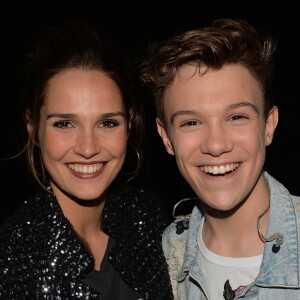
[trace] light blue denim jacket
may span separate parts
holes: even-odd
[[[260,271],[255,281],[246,287],[234,299],[247,299],[276,300],[295,300],[300,299],[300,271],[299,266],[300,252],[300,217],[300,197],[292,196],[285,187],[266,172],[264,174],[270,189],[270,212],[267,233],[267,239],[275,233],[283,237],[283,242],[278,253],[273,253],[272,248],[276,241],[266,242]],[[189,228],[180,234],[176,233],[176,223],[181,220],[180,217],[167,227],[163,234],[163,246],[166,259],[168,264],[174,296],[175,300],[207,300],[208,298],[205,292],[204,280],[204,275],[200,266],[197,261],[198,246],[197,245],[197,238],[200,224],[203,216],[200,210],[195,206],[190,216],[190,221]]]

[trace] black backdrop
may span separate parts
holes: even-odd
[[[1,115],[0,122],[1,137],[0,158],[11,156],[17,152],[22,123],[19,113],[22,81],[23,55],[29,48],[49,26],[74,19],[92,21],[97,21],[117,36],[130,51],[133,59],[143,54],[145,48],[150,42],[163,39],[183,30],[209,24],[214,18],[225,17],[243,18],[255,25],[269,30],[280,43],[276,60],[275,94],[280,113],[280,120],[273,144],[267,150],[266,169],[293,193],[300,195],[300,188],[297,169],[300,161],[298,153],[300,92],[299,79],[299,50],[300,12],[294,1],[254,1],[203,1],[199,0],[171,1],[157,0],[141,1],[91,1],[87,0],[83,1],[47,1],[36,1],[3,1],[0,5],[0,35],[1,43],[0,62],[1,70],[0,109]],[[137,182],[159,193],[170,212],[174,203],[182,198],[192,196],[192,192],[177,170],[174,158],[166,154],[161,141],[156,132],[154,121],[155,116],[149,93],[145,90],[142,95],[146,100],[146,120],[147,134],[146,138],[147,160],[145,168]],[[0,211],[1,219],[7,216],[22,202],[33,193],[35,186],[28,172],[24,157],[22,156],[13,160],[0,160]]]

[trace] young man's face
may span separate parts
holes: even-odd
[[[203,75],[199,74],[199,70],[195,66],[185,65],[180,70],[171,86],[166,89],[164,96],[164,103],[166,127],[158,120],[157,124],[158,130],[169,153],[175,156],[179,170],[201,200],[210,207],[218,210],[225,211],[231,210],[244,200],[249,195],[260,195],[259,190],[263,186],[259,184],[265,159],[266,147],[271,143],[278,119],[278,112],[276,107],[271,111],[267,121],[264,117],[263,100],[263,94],[258,82],[244,66],[234,64],[224,66],[221,70],[209,70]]]

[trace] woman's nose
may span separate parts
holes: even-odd
[[[74,147],[74,151],[85,158],[90,158],[99,153],[100,153],[100,148],[99,139],[97,139],[96,135],[93,130],[89,130],[89,131],[82,132],[82,133],[78,135],[77,140],[76,146]]]

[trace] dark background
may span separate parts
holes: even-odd
[[[129,50],[133,59],[142,56],[148,44],[154,41],[162,40],[176,33],[208,24],[215,18],[224,17],[244,18],[255,26],[268,30],[280,42],[276,59],[275,86],[275,102],[279,106],[280,120],[273,144],[268,147],[267,154],[266,169],[289,189],[291,193],[300,195],[300,186],[298,182],[298,169],[300,165],[299,150],[299,107],[300,79],[299,72],[300,48],[299,44],[300,20],[300,12],[295,1],[250,1],[188,1],[165,1],[161,0],[137,1],[46,1],[3,1],[0,5],[0,37],[1,41],[0,52],[1,79],[0,98],[0,124],[1,136],[0,158],[12,157],[20,148],[20,136],[23,124],[19,112],[23,74],[23,55],[49,26],[72,20],[97,21],[113,33]],[[144,90],[142,94],[146,101],[146,120],[147,134],[146,139],[147,161],[138,183],[159,193],[170,212],[174,203],[185,197],[193,196],[193,193],[180,175],[173,158],[167,154],[156,131],[154,120],[155,116],[149,91]],[[12,160],[0,160],[0,214],[1,220],[9,214],[22,202],[34,193],[35,186],[26,167],[24,155]]]

